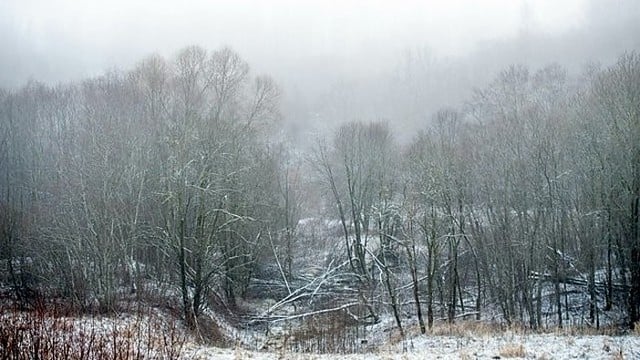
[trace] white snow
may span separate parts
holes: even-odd
[[[414,360],[423,359],[491,359],[502,358],[549,359],[640,359],[640,332],[636,331],[623,336],[603,335],[589,335],[568,329],[545,333],[529,333],[522,330],[511,330],[501,331],[486,324],[460,322],[452,327],[438,322],[434,325],[434,330],[424,335],[420,334],[415,323],[406,324],[406,339],[402,342],[391,316],[382,316],[381,322],[366,327],[362,336],[366,343],[362,346],[363,352],[354,354],[321,354],[297,353],[288,351],[286,346],[278,343],[264,351],[249,350],[238,342],[236,348],[221,348],[199,345],[194,342],[189,342],[183,347],[182,359],[301,359],[331,360],[338,359],[383,359],[387,360],[398,359]],[[252,332],[245,329],[236,334],[236,338],[246,338],[242,334]]]
[[[509,349],[523,347],[524,357],[510,356],[514,358],[537,359],[640,359],[640,336],[634,335],[619,336],[591,335],[534,334],[523,335],[507,332],[500,335],[470,335],[461,336],[421,335],[396,344],[384,346],[370,353],[342,355],[336,354],[301,354],[282,351],[270,352],[258,352],[241,349],[225,349],[199,346],[191,344],[184,347],[183,359],[328,359],[408,359],[477,359],[510,358]]]

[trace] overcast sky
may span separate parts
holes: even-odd
[[[366,111],[388,118],[414,115],[397,113],[402,102],[382,101],[390,95],[375,89],[388,87],[390,74],[407,60],[407,53],[426,54],[436,76],[430,73],[432,92],[414,122],[421,122],[422,114],[464,99],[474,86],[483,86],[495,73],[509,64],[520,63],[535,67],[554,62],[567,66],[576,66],[592,61],[610,63],[624,51],[640,49],[640,0],[382,0],[220,0],[0,0],[0,87],[16,88],[33,79],[49,83],[65,82],[97,75],[114,68],[127,70],[147,55],[157,52],[169,58],[186,45],[199,45],[211,50],[230,45],[250,64],[255,73],[270,73],[285,90],[284,114],[303,124],[351,95],[350,113],[323,115],[335,122],[366,115]],[[410,131],[421,124],[406,126]]]
[[[281,72],[282,67],[308,61],[329,61],[346,66],[351,63],[373,66],[395,53],[411,47],[428,47],[441,56],[459,56],[470,52],[483,42],[513,38],[524,31],[559,35],[581,28],[587,19],[589,7],[586,0],[554,0],[412,1],[338,0],[308,1],[243,1],[111,0],[1,0],[0,5],[0,62],[3,66],[0,76],[0,83],[6,85],[22,84],[30,77],[46,81],[57,81],[95,74],[112,67],[127,67],[153,51],[169,56],[184,45],[197,44],[214,49],[222,45],[230,45],[249,61],[254,68],[266,71]],[[619,1],[609,0],[614,8]]]

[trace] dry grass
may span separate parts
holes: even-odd
[[[468,336],[472,335],[479,336],[493,336],[503,334],[507,331],[516,334],[523,334],[529,332],[526,328],[517,326],[507,327],[480,321],[466,321],[452,324],[444,323],[434,325],[430,332],[431,335],[440,336]]]
[[[561,336],[577,336],[586,335],[595,336],[599,335],[614,336],[620,335],[622,331],[620,327],[614,325],[597,328],[586,326],[574,326],[561,328],[555,327],[534,330],[528,327],[516,324],[509,326],[481,321],[464,321],[451,324],[443,322],[434,324],[433,328],[427,333],[437,336],[491,336],[501,335],[508,333],[515,335],[544,334],[553,334]],[[418,329],[416,325],[415,329],[410,327],[406,335],[418,334]],[[640,321],[634,328],[633,334],[640,336]]]
[[[463,351],[459,353],[459,356],[460,360],[471,360],[475,359],[475,356],[470,355],[467,351]]]
[[[608,339],[604,339],[603,341],[603,345],[602,350],[605,352],[610,354],[610,359],[615,360],[621,360],[625,359],[625,357],[623,353],[622,347],[619,346],[614,342]]]
[[[390,331],[388,339],[388,344],[395,345],[401,343],[404,339],[396,329],[394,329]]]
[[[137,359],[177,359],[180,355],[184,340],[174,323],[169,323],[152,315],[139,313],[125,321],[96,317],[78,317],[60,313],[59,309],[50,305],[39,304],[34,311],[19,311],[7,307],[0,309],[0,353],[3,359],[11,360],[34,359],[78,359],[114,360]]]
[[[621,349],[619,349],[619,350],[613,353],[611,359],[614,360],[624,360],[625,358]]]
[[[538,332],[542,333],[550,333],[561,336],[596,336],[600,335],[611,336],[616,336],[621,334],[622,330],[617,326],[612,325],[610,326],[605,326],[598,328],[586,326],[575,326],[559,328],[557,327],[551,328],[544,330]]]
[[[501,357],[508,358],[522,358],[526,357],[526,352],[524,346],[521,344],[507,344],[500,350],[499,354]]]

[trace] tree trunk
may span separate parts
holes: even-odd
[[[179,224],[179,252],[180,276],[181,292],[182,294],[183,310],[185,321],[188,327],[191,327],[195,325],[195,317],[193,312],[193,308],[190,297],[188,287],[186,264],[185,237],[185,228],[184,219],[180,219]]]
[[[631,203],[630,238],[630,261],[631,283],[629,298],[629,326],[633,329],[640,320],[640,239],[638,238],[639,234],[640,213],[640,190],[636,192],[636,193]],[[636,186],[640,188],[640,180],[636,179]]]
[[[416,308],[416,313],[421,333],[424,334],[426,333],[426,329],[423,317],[420,300],[419,291],[419,283],[418,279],[416,259],[415,254],[415,244],[410,247],[407,247],[407,254],[409,259],[410,265],[410,270],[412,281],[412,288],[414,300]]]

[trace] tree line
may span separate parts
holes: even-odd
[[[401,333],[407,318],[415,316],[423,333],[439,318],[452,322],[462,315],[498,314],[498,321],[537,328],[570,324],[576,296],[566,286],[579,286],[578,300],[588,325],[599,326],[600,316],[609,311],[622,311],[629,327],[640,321],[640,55],[628,52],[607,68],[592,66],[576,77],[557,64],[533,71],[523,66],[508,67],[462,105],[425,115],[425,128],[407,144],[398,144],[393,135],[392,122],[348,122],[318,141],[305,155],[278,140],[280,89],[270,76],[252,76],[248,64],[229,47],[211,51],[188,46],[169,60],[154,54],[127,71],[115,71],[77,83],[49,86],[32,81],[17,91],[0,90],[0,232],[0,257],[7,274],[2,278],[19,304],[27,305],[35,291],[44,289],[81,307],[110,311],[128,292],[142,297],[149,279],[166,285],[179,298],[183,319],[193,325],[204,309],[221,303],[232,310],[267,269],[274,269],[284,291],[282,305],[306,297],[327,296],[326,308],[342,312],[360,322],[378,322],[382,313],[391,313]],[[300,217],[311,215],[338,223],[338,232],[323,231],[311,237],[301,226]],[[314,258],[301,255],[328,245],[337,250],[325,257],[325,271],[309,281],[306,277]],[[317,291],[339,277],[334,294]]]

